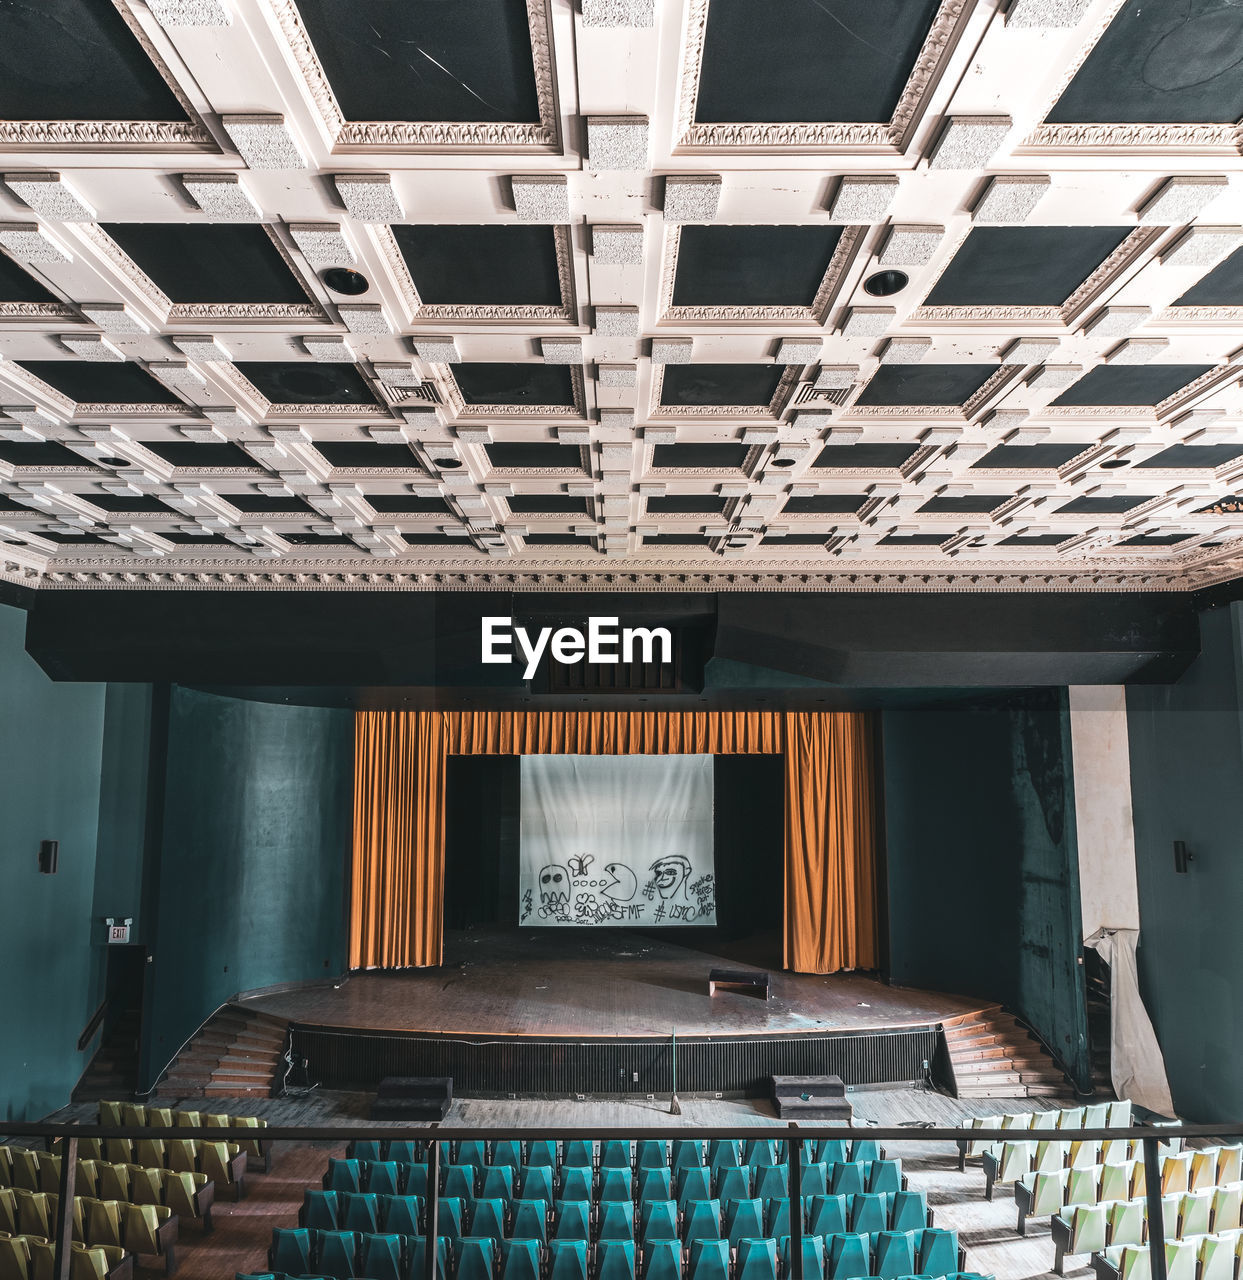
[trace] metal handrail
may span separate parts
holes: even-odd
[[[78,1141],[83,1138],[197,1139],[211,1141],[346,1141],[361,1137],[428,1141],[428,1184],[424,1280],[437,1280],[440,1151],[442,1141],[476,1140],[483,1134],[495,1140],[529,1139],[535,1135],[551,1141],[581,1140],[587,1132],[594,1140],[773,1139],[789,1143],[790,1199],[801,1204],[802,1144],[806,1140],[863,1138],[876,1141],[967,1142],[1123,1140],[1142,1142],[1146,1172],[1147,1215],[1152,1280],[1167,1280],[1160,1184],[1160,1145],[1174,1138],[1243,1138],[1243,1125],[1138,1125],[1062,1131],[967,1128],[890,1128],[790,1122],[783,1126],[590,1126],[560,1127],[526,1126],[444,1127],[435,1122],[412,1126],[370,1123],[332,1126],[265,1126],[260,1128],[115,1126],[36,1122],[5,1122],[6,1136],[63,1140],[56,1227],[54,1280],[69,1280]],[[802,1215],[790,1214],[790,1280],[804,1280]]]

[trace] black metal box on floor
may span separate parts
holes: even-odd
[[[845,1085],[840,1077],[832,1075],[773,1075],[771,1079],[773,1105],[779,1117],[809,1120],[837,1120],[849,1123],[852,1117],[852,1106],[845,1096]]]
[[[380,1084],[369,1117],[374,1120],[441,1120],[446,1116],[452,1101],[452,1077],[385,1077]]]

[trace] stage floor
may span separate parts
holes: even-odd
[[[446,933],[444,966],[435,969],[355,974],[339,986],[306,987],[247,999],[245,1006],[302,1024],[363,1030],[516,1037],[633,1038],[679,1036],[764,1036],[869,1030],[926,1025],[982,1008],[986,1001],[887,985],[874,978],[851,974],[823,976],[789,974],[779,969],[779,940],[756,938],[703,951],[619,930],[584,938],[567,934],[472,930]],[[730,992],[707,995],[707,974],[713,967],[766,969],[771,975],[771,1000]]]

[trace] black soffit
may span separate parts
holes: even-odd
[[[0,460],[16,467],[89,467],[87,460],[60,443],[50,441],[29,443],[0,440]]]
[[[770,403],[784,373],[784,367],[775,365],[729,364],[684,364],[664,366],[660,404],[672,406],[705,406],[766,405]]]
[[[527,494],[511,496],[507,501],[510,511],[516,514],[556,514],[587,515],[587,502],[585,498],[566,494]]]
[[[867,495],[851,494],[829,494],[806,497],[797,497],[788,499],[783,509],[784,514],[854,514],[869,500]]]
[[[1200,468],[1211,469],[1233,461],[1243,454],[1243,448],[1235,445],[1222,444],[1218,445],[1174,445],[1136,464],[1136,468]]]
[[[298,0],[298,8],[345,119],[352,121],[469,122],[538,123],[539,112],[526,0],[321,0]]]
[[[32,275],[23,269],[5,254],[0,253],[0,302],[56,303],[61,300]]]
[[[470,404],[574,406],[573,382],[569,366],[538,364],[522,364],[481,362],[451,365],[451,371],[466,402]]]
[[[656,445],[653,450],[653,468],[678,468],[736,470],[742,467],[749,451],[748,445],[704,442],[667,445]]]
[[[1026,446],[999,445],[973,464],[973,469],[1013,469],[1026,470],[1057,469],[1093,445],[1086,443],[1051,443]]]
[[[1127,0],[1047,117],[1049,123],[1235,123],[1243,114],[1243,77],[1238,72],[1243,56],[1243,8],[1229,0],[1164,0]]]
[[[422,225],[394,224],[391,230],[422,302],[429,305],[558,306],[563,302],[554,228],[546,226],[476,225]]]
[[[918,513],[937,514],[982,514],[989,513],[1012,499],[1014,495],[980,494],[975,493],[955,497],[941,496],[932,498],[918,509]]]
[[[308,295],[261,226],[252,224],[106,223],[100,226],[175,304],[292,304],[308,302]]]
[[[885,364],[880,366],[856,401],[859,406],[901,406],[920,405],[957,407],[966,403],[997,371],[997,366],[972,364],[916,365]]]
[[[499,468],[525,469],[556,468],[582,470],[582,454],[579,447],[545,442],[496,442],[485,445],[485,449],[492,466]]]
[[[0,41],[0,117],[11,120],[109,120],[186,121],[187,114],[110,0],[5,0],[0,7],[3,37]]]
[[[847,445],[826,445],[812,463],[813,467],[824,468],[897,469],[917,452],[919,446],[901,443],[889,443],[879,442]]]
[[[1096,366],[1051,402],[1053,406],[1082,407],[1117,406],[1151,407],[1157,405],[1210,370],[1212,366],[1164,364],[1153,364],[1141,366]]]
[[[646,501],[647,511],[651,514],[701,514],[718,515],[723,514],[727,500],[714,495],[702,494],[680,494],[676,495],[654,496],[648,497]]]
[[[451,515],[451,509],[445,501],[439,498],[423,497],[412,494],[401,493],[397,494],[365,494],[365,501],[378,513],[404,514],[420,514]]]
[[[681,231],[673,296],[673,306],[811,306],[844,230],[839,226],[686,226]]]
[[[182,405],[181,401],[168,389],[135,364],[127,362],[101,363],[67,359],[55,361],[17,361],[16,365],[51,386],[77,404],[93,403],[157,404]]]
[[[87,493],[80,495],[94,506],[106,512],[140,515],[176,515],[180,517],[179,513],[150,497],[133,495],[122,495],[107,493]]]
[[[415,471],[423,475],[423,471],[414,453],[405,444],[385,444],[368,441],[346,441],[342,442],[317,442],[316,448],[333,467],[343,469],[366,468],[380,468]]]
[[[217,468],[258,468],[258,464],[236,445],[228,443],[147,442],[144,446],[174,467],[189,468],[195,470]]]
[[[1177,299],[1175,305],[1198,306],[1243,306],[1243,248],[1234,252]]]
[[[1056,512],[1062,514],[1121,514],[1153,500],[1155,495],[1124,494],[1104,497],[1079,497],[1057,508]]]
[[[971,231],[924,301],[928,306],[1061,306],[1131,232],[1129,227],[1037,227],[978,227]]]
[[[270,495],[254,492],[220,493],[220,497],[236,509],[246,513],[303,514],[319,519],[318,513],[304,501],[295,497],[286,495]]]
[[[341,362],[238,362],[235,367],[272,404],[378,404],[367,383],[354,364]]]
[[[938,0],[765,0],[710,0],[696,110],[697,122],[888,122],[893,115],[938,8]]]

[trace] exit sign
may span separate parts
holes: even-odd
[[[108,944],[128,944],[130,937],[130,923],[110,924],[108,931]]]

